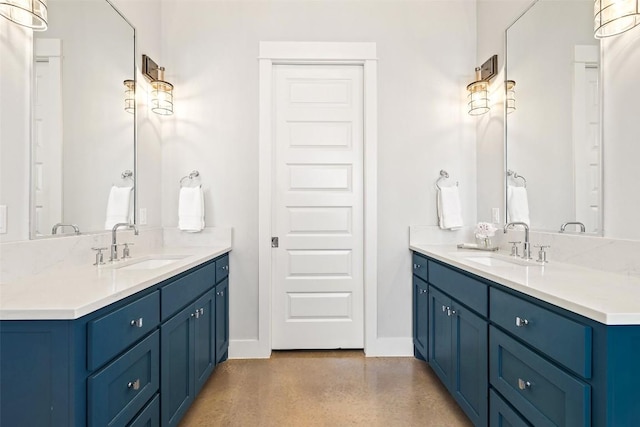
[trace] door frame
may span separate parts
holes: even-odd
[[[259,67],[259,246],[258,352],[257,357],[271,357],[271,331],[272,257],[271,238],[272,234],[273,156],[274,137],[273,124],[273,69],[275,65],[329,64],[334,65],[361,65],[363,69],[363,124],[363,147],[364,151],[363,168],[364,179],[363,200],[364,241],[363,246],[364,275],[364,350],[366,355],[373,355],[377,336],[377,68],[376,43],[308,42],[260,42]]]

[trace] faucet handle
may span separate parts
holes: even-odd
[[[122,244],[124,244],[122,259],[131,258],[129,245],[130,246],[136,245],[134,244],[136,243],[127,242]]]
[[[104,257],[102,251],[108,249],[107,247],[92,247],[91,249],[95,251],[96,251],[96,255],[95,262],[93,265],[97,266],[100,265],[104,265]]]
[[[536,248],[539,248],[537,262],[546,263],[548,262],[546,255],[547,255],[546,251],[544,250],[551,247],[550,245],[535,245]]]
[[[508,242],[512,245],[511,252],[511,256],[517,257],[518,255],[519,257],[518,248],[517,244],[518,245],[522,243],[521,241],[510,241]]]

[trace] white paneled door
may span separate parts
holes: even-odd
[[[279,238],[279,247],[273,248],[272,325],[272,349],[287,349],[364,348],[363,242],[363,67],[354,65],[275,65],[274,70],[274,150],[273,235]]]

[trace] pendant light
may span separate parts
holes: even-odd
[[[9,20],[19,25],[33,29],[35,31],[44,31],[48,28],[47,19],[47,0],[0,0],[0,15]]]
[[[597,38],[604,38],[617,35],[636,27],[640,24],[640,0],[594,0],[594,36]]]

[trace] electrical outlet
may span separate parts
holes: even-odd
[[[492,208],[492,222],[495,223],[500,223],[500,209],[498,208]]]
[[[140,208],[139,213],[139,225],[146,225],[147,223],[147,209],[145,208]]]
[[[7,205],[0,205],[0,234],[6,234],[7,232]]]

